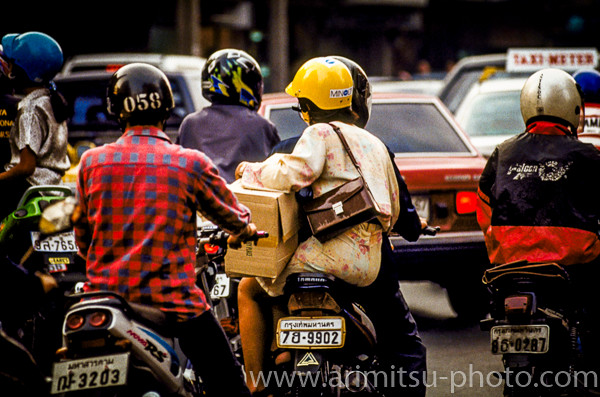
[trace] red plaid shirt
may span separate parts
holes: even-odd
[[[229,233],[239,233],[250,220],[249,210],[238,202],[218,173],[210,159],[200,151],[189,149],[171,143],[164,132],[152,127],[136,127],[126,131],[117,142],[86,151],[81,160],[78,181],[79,201],[85,215],[75,229],[79,249],[87,259],[87,273],[89,280],[89,289],[113,291],[134,302],[156,306],[163,310],[193,316],[203,313],[208,307],[204,294],[195,284],[196,210]]]

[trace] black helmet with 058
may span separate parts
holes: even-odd
[[[165,122],[174,106],[174,98],[168,78],[161,70],[151,65],[142,63],[133,63],[122,67],[113,74],[109,82],[107,92],[107,112],[117,119],[123,129],[127,124],[131,126],[140,125],[154,125]]]

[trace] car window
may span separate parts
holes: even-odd
[[[445,87],[444,92],[440,94],[440,97],[449,110],[454,113],[459,106],[462,100],[475,82],[481,77],[482,69],[466,70],[455,82],[454,80],[451,86]]]
[[[464,120],[464,129],[472,137],[484,136],[511,135],[524,131],[525,127],[521,114],[520,107],[520,91],[508,91],[495,93],[481,94],[474,98],[470,109],[470,114],[466,114]]]
[[[448,153],[469,152],[469,149],[453,127],[434,104],[428,103],[373,103],[371,116],[365,128],[381,139],[395,153]]]
[[[71,108],[72,117],[69,122],[69,131],[83,130],[96,131],[118,129],[117,123],[111,119],[107,112],[105,98],[108,81],[108,77],[101,79],[87,79],[63,81],[58,81],[57,84],[59,90],[64,96]],[[174,97],[175,107],[170,118],[167,123],[170,126],[178,126],[187,113],[184,103],[184,98],[179,81],[172,78],[170,81]]]
[[[58,88],[65,98],[71,108],[72,116],[69,123],[69,129],[91,129],[95,130],[102,129],[113,129],[118,127],[117,123],[109,118],[106,109],[106,105],[105,98],[108,79],[89,79],[84,80],[78,80],[57,82]]]

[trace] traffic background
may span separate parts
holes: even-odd
[[[3,5],[2,34],[37,30],[53,35],[63,48],[66,60],[80,54],[113,53],[171,53],[207,57],[215,50],[228,47],[244,49],[257,58],[263,68],[267,92],[279,92],[285,87],[300,64],[313,56],[337,54],[353,59],[362,65],[375,84],[397,79],[411,79],[439,83],[451,66],[470,55],[499,53],[505,54],[509,48],[597,48],[600,35],[600,4],[593,0],[564,1],[480,0],[240,0],[150,2],[109,0],[102,2],[86,1],[85,5],[63,2],[48,2],[39,4],[15,3]],[[480,370],[487,380],[489,374],[502,368],[499,357],[490,355],[488,333],[480,331],[475,317],[459,318],[458,312],[479,315],[481,296],[471,288],[441,283],[446,289],[415,276],[418,281],[401,281],[402,289],[417,320],[428,351],[430,395],[499,395],[501,388],[497,382],[482,386],[458,385],[464,376]],[[454,256],[432,259],[445,272],[431,271],[419,262],[410,266],[433,279],[452,275],[463,281],[479,280],[485,252],[481,234],[476,242],[478,252],[467,258],[464,248],[451,247]],[[458,201],[441,206],[425,199],[429,206],[423,209],[439,218],[453,213]],[[483,92],[493,82],[482,79],[475,88]],[[446,182],[460,182],[461,174],[444,177]],[[467,259],[478,268],[466,271]],[[462,219],[475,216],[471,210]],[[479,118],[490,122],[489,114]],[[63,85],[71,77],[63,75]],[[496,111],[497,115],[515,111]],[[421,259],[421,249],[414,255]],[[186,109],[180,118],[192,110]],[[104,95],[103,84],[99,95]],[[70,126],[70,135],[76,130]]]
[[[351,58],[361,64],[369,76],[398,76],[417,72],[420,60],[427,60],[433,71],[444,73],[449,65],[468,55],[503,52],[510,47],[597,47],[600,34],[600,3],[595,0],[330,0],[183,0],[155,2],[106,0],[82,2],[5,2],[2,6],[2,33],[36,30],[48,33],[59,41],[67,57],[83,53],[110,52],[162,52],[197,55],[206,57],[216,49],[232,47],[246,50],[262,64],[266,77],[266,91],[281,91],[290,80],[294,71],[305,60],[318,55],[337,54]]]

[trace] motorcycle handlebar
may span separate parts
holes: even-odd
[[[202,234],[204,234],[204,236],[199,237],[197,241],[199,245],[202,244],[209,244],[218,245],[224,247],[227,245],[227,241],[230,235],[226,232],[218,229],[214,229]],[[255,235],[245,240],[245,242],[250,241],[256,244],[259,239],[267,238],[269,237],[269,233],[265,231],[258,231]]]

